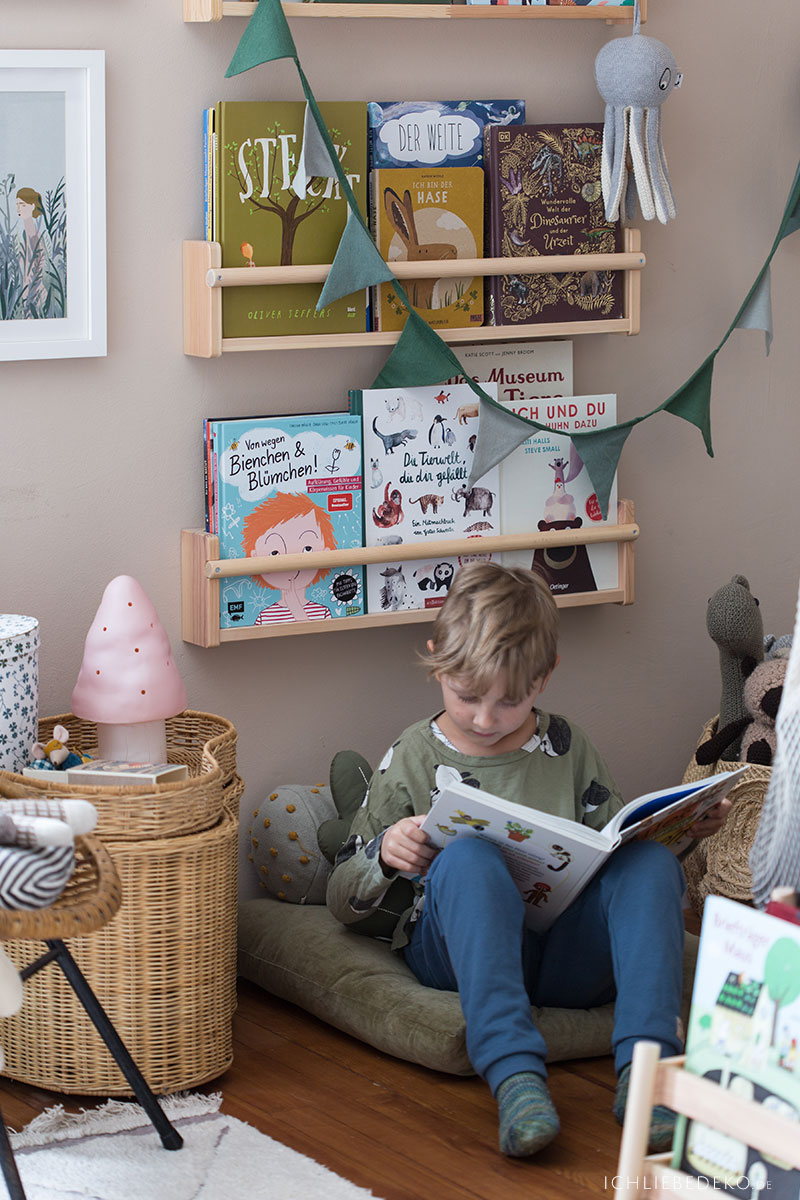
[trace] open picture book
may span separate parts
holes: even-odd
[[[600,830],[503,799],[469,785],[454,782],[441,789],[421,827],[432,845],[442,849],[456,836],[478,836],[499,844],[509,870],[526,904],[526,923],[535,931],[545,931],[569,905],[619,846],[637,838],[661,841],[677,853],[690,843],[689,830],[706,812],[726,796],[747,766],[698,781],[643,795],[629,802]]]

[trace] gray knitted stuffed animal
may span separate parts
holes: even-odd
[[[743,575],[735,575],[730,582],[719,588],[709,600],[707,610],[707,629],[719,652],[722,686],[718,726],[720,730],[748,716],[743,694],[745,681],[752,671],[764,658],[763,622],[758,600],[752,595],[748,581]],[[740,734],[720,756],[726,761],[738,761],[741,742]]]
[[[682,77],[671,52],[663,43],[639,33],[635,24],[633,35],[607,42],[595,59],[595,78],[599,92],[606,102],[601,167],[601,180],[607,221],[617,220],[621,209],[626,220],[631,221],[635,215],[637,189],[642,216],[647,221],[656,216],[664,224],[677,214],[662,143],[661,128],[661,105],[672,90],[680,85]],[[629,148],[634,174],[628,175],[628,152]]]

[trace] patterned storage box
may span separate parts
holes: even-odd
[[[38,668],[39,628],[37,619],[28,616],[0,613],[0,769],[18,772],[29,760],[32,747],[37,738],[38,704]]]

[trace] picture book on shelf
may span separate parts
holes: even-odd
[[[629,802],[600,830],[503,799],[463,782],[444,783],[421,827],[436,848],[445,848],[455,837],[478,836],[496,843],[502,851],[510,873],[525,902],[526,923],[534,930],[545,931],[579,894],[618,846],[635,839],[659,840],[677,852],[687,843],[687,832],[693,823],[725,796],[746,767],[732,772],[725,772],[700,781],[649,793]]]
[[[446,387],[384,388],[350,392],[351,410],[363,420],[364,474],[364,545],[389,546],[420,542],[420,559],[412,561],[391,560],[366,566],[367,607],[369,612],[393,612],[442,606],[457,568],[475,557],[491,557],[480,552],[480,537],[499,532],[499,474],[496,466],[471,487],[467,487],[478,427],[478,397],[466,383]],[[475,555],[437,555],[436,540],[475,538]],[[487,384],[485,391],[495,399],[496,385]]]
[[[360,419],[343,413],[221,419],[210,423],[215,447],[216,528],[220,558],[248,558],[360,547],[362,543],[362,468]],[[363,614],[363,567],[299,568],[220,580],[220,628],[325,620]]]
[[[380,255],[389,263],[402,262],[430,264],[431,276],[400,281],[411,305],[430,326],[437,328],[482,326],[484,311],[482,278],[469,275],[456,278],[435,276],[437,261],[483,257],[483,213],[484,195],[483,172],[480,167],[450,167],[446,168],[387,168],[373,171],[370,178],[371,200],[371,227]],[[394,330],[403,328],[408,314],[392,283],[382,283],[372,290],[372,321],[375,330]]]
[[[409,167],[482,166],[484,153],[483,130],[489,124],[507,125],[520,124],[525,121],[525,103],[523,99],[406,101],[369,101],[367,105],[368,139],[368,164],[370,170],[388,167]]]
[[[305,102],[221,101],[215,108],[216,184],[212,184],[216,238],[221,243],[222,267],[290,266],[333,262],[347,219],[349,208],[337,178],[308,179],[304,197],[295,179],[302,147]],[[349,295],[316,311],[322,283],[223,288],[223,338],[329,333],[360,332],[366,328],[366,292]],[[366,102],[321,102],[319,108],[361,213],[367,215]]]
[[[486,257],[526,257],[620,252],[622,248],[621,223],[606,221],[600,176],[603,123],[504,126],[488,126],[485,131],[485,155],[487,220]],[[623,274],[618,271],[589,271],[487,277],[486,285],[487,324],[502,325],[600,320],[623,317]]]
[[[686,1043],[685,1070],[714,1082],[730,1094],[756,1102],[772,1113],[800,1123],[800,927],[727,898],[711,895],[705,901]],[[784,1161],[699,1122],[679,1115],[673,1145],[672,1166],[708,1181],[716,1196],[764,1196],[774,1200],[795,1200],[800,1190],[800,1173]]]
[[[511,403],[518,414],[538,421],[544,418],[533,414],[542,411],[537,402],[543,399],[556,399],[573,395],[573,344],[571,340],[543,341],[523,342],[494,342],[455,346],[456,354],[468,376],[479,383],[497,383],[499,401]],[[465,375],[459,375],[447,380],[448,383],[465,382]]]
[[[542,400],[520,406],[513,402],[504,402],[504,407],[550,427],[547,431],[535,431],[523,444],[517,447],[500,463],[501,533],[522,533],[534,528],[546,532],[617,524],[617,475],[612,480],[606,519],[602,515],[594,486],[583,462],[568,434],[613,425],[616,421],[616,394],[605,394]],[[525,551],[504,551],[500,559],[504,565],[529,567],[541,573],[554,596],[614,589],[619,586],[619,548],[615,542],[589,545],[547,546]]]

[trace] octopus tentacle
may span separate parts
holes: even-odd
[[[625,188],[627,172],[626,164],[627,138],[626,113],[624,107],[616,106],[611,109],[613,120],[606,122],[613,128],[612,149],[610,156],[610,174],[607,191],[603,184],[603,192],[605,199],[606,220],[613,221],[618,218],[621,200]]]
[[[630,144],[637,190],[643,219],[650,220],[655,216],[655,207],[643,136],[644,110],[640,107],[633,107],[630,111]]]
[[[648,109],[646,113],[646,139],[649,173],[652,181],[657,215],[659,220],[665,224],[676,216],[676,208],[670,182],[661,136],[661,107]]]

